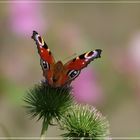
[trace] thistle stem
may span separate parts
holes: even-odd
[[[42,134],[40,138],[40,140],[45,140],[45,136],[47,135],[43,134]]]
[[[41,136],[40,135],[40,140],[45,140],[47,130],[48,130],[49,121],[44,118],[42,125]]]

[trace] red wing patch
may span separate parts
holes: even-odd
[[[75,70],[80,70],[87,66],[90,62],[97,58],[102,57],[100,56],[102,51],[103,50],[97,49],[96,50],[88,52],[83,54],[78,57],[77,57],[72,60],[68,62],[64,65],[66,69],[70,70],[74,69]]]

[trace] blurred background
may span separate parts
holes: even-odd
[[[113,137],[140,137],[140,73],[140,4],[116,3],[118,4],[91,3],[93,4],[79,3],[75,4],[73,3],[65,4],[67,3],[15,3],[9,2],[11,3],[1,3],[0,6],[0,63],[0,136],[26,137],[30,136],[34,137],[40,135],[41,127],[41,121],[36,123],[36,119],[31,120],[22,105],[24,105],[23,98],[26,94],[26,92],[41,80],[43,79],[42,72],[39,62],[39,58],[35,44],[31,37],[33,29],[37,31],[44,37],[56,60],[61,60],[65,63],[69,60],[85,52],[99,48],[103,50],[101,59],[99,59],[89,64],[87,68],[83,69],[79,77],[72,83],[74,88],[74,96],[76,101],[84,104],[88,103],[96,107],[109,120],[111,135]],[[47,136],[59,136],[60,132],[57,127],[50,127]]]

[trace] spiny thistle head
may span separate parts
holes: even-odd
[[[104,140],[108,139],[109,133],[109,125],[105,117],[103,117],[99,111],[98,111],[93,107],[88,105],[84,106],[80,105],[74,105],[70,111],[66,112],[64,116],[62,117],[61,122],[61,129],[66,131],[66,133],[61,136],[67,137],[72,140]]]
[[[62,87],[56,88],[54,88],[50,86],[43,84],[39,85],[37,85],[32,89],[29,91],[24,100],[27,104],[25,107],[27,108],[27,112],[33,117],[38,116],[38,120],[42,118],[44,120],[46,120],[46,122],[50,123],[51,120],[55,118],[57,120],[61,118],[62,114],[64,114],[64,112],[68,110],[72,103],[72,95],[70,94],[71,90],[71,87],[69,86]]]

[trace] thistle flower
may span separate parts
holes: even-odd
[[[99,111],[98,111],[93,107],[89,105],[84,106],[80,105],[74,105],[70,111],[66,112],[64,116],[62,117],[61,122],[61,129],[66,131],[66,133],[62,135],[65,137],[67,137],[72,140],[76,140],[80,139],[85,140],[103,140],[108,139],[109,133],[109,125],[105,117],[103,117]]]
[[[72,96],[70,95],[71,89],[71,87],[69,86],[54,88],[45,84],[40,84],[42,85],[37,85],[32,89],[30,90],[24,99],[27,104],[25,107],[27,108],[27,112],[33,117],[38,116],[38,120],[43,119],[42,131],[41,134],[43,134],[47,129],[49,124],[51,125],[52,122],[55,118],[55,120],[59,120],[64,113],[68,110],[72,103]]]

